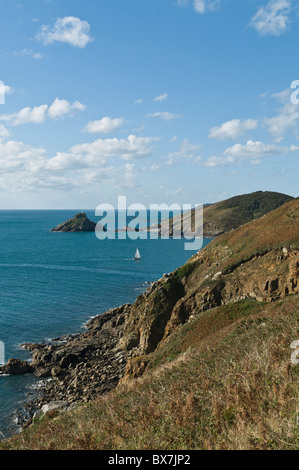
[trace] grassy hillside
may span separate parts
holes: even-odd
[[[220,307],[207,312],[189,322],[174,333],[165,347],[152,356],[151,368],[143,378],[128,380],[114,391],[94,402],[81,406],[75,411],[58,416],[54,413],[16,437],[0,445],[1,449],[81,449],[85,450],[102,449],[166,449],[243,449],[294,450],[299,448],[298,417],[298,389],[299,369],[290,364],[290,343],[298,338],[299,300],[297,296],[291,296],[276,304],[261,304],[252,300],[245,300],[233,305]]]
[[[215,237],[222,233],[227,232],[240,226],[250,221],[261,217],[269,212],[274,210],[294,198],[283,194],[272,192],[264,192],[260,191],[254,193],[237,196],[221,202],[204,207],[204,235],[207,237]],[[174,230],[181,231],[181,224],[180,217],[175,217],[173,221],[173,226]],[[191,214],[186,214],[185,219],[190,219]]]
[[[299,199],[295,199],[259,219],[248,223],[231,232],[220,236],[190,259],[187,263],[172,274],[155,283],[151,290],[138,298],[130,311],[126,320],[124,335],[121,341],[125,349],[137,348],[136,354],[143,355],[153,352],[166,337],[192,316],[221,305],[235,302],[244,298],[251,298],[261,301],[271,302],[299,292]]]
[[[210,253],[219,258],[217,269],[226,272],[233,269],[251,259],[255,256],[260,256],[270,251],[282,249],[284,247],[295,249],[299,249],[299,197],[272,211],[263,217],[250,223],[245,224],[230,233],[224,234],[219,237],[204,250],[195,255],[192,261],[199,259],[203,253]],[[224,256],[223,249],[225,247],[225,252],[229,252],[229,256]]]
[[[294,199],[261,218],[220,236],[190,259],[185,265],[158,281],[132,305],[128,306],[123,335],[118,345],[131,355],[125,374],[119,386],[108,394],[63,415],[51,413],[16,437],[0,444],[0,449],[165,449],[265,449],[270,450],[299,449],[299,367],[291,364],[291,343],[299,339],[299,199]]]

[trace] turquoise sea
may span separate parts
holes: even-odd
[[[70,333],[80,332],[90,317],[127,302],[133,302],[146,288],[145,282],[156,280],[184,263],[194,252],[184,250],[184,240],[98,240],[94,233],[52,233],[50,229],[73,216],[77,211],[0,211],[0,341],[4,342],[6,350],[5,359],[12,357],[27,359],[29,354],[19,348],[19,344],[26,342],[39,342]],[[18,377],[0,377],[0,437],[8,436],[17,431],[16,411],[21,410],[28,393],[32,393],[39,382],[32,375]],[[139,262],[132,261],[137,247],[140,251],[143,259]],[[97,221],[94,212],[86,211],[89,219]],[[203,244],[209,243],[207,238]]]

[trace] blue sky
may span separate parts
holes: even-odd
[[[257,190],[272,190],[298,196],[299,120],[299,105],[291,102],[291,83],[299,77],[297,56],[299,13],[295,0],[15,0],[2,0],[0,20],[0,79],[5,85],[5,104],[0,104],[0,209],[94,208],[103,201],[116,204],[118,195],[126,195],[129,203],[206,203]]]

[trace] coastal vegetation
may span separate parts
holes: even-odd
[[[189,322],[173,335],[170,341],[152,357],[150,370],[142,378],[128,379],[113,391],[70,412],[59,414],[54,411],[14,438],[2,443],[1,449],[80,449],[84,450],[107,449],[142,450],[151,449],[241,449],[294,450],[299,448],[298,419],[298,391],[299,369],[290,364],[290,345],[294,338],[298,337],[299,299],[297,295],[288,297],[279,303],[261,304],[250,299],[211,310]]]
[[[72,399],[74,391],[67,395],[70,377],[82,387],[81,378],[85,376],[88,388],[89,366],[87,361],[68,361],[61,353],[73,353],[73,345],[80,346],[80,351],[92,351],[92,383],[102,380],[104,368],[110,366],[109,355],[102,372],[96,369],[104,351],[103,338],[110,334],[112,361],[121,359],[121,377],[107,393],[97,395],[85,403],[75,400],[70,411],[55,410],[37,415],[30,425],[21,434],[1,443],[1,449],[139,449],[175,450],[180,449],[234,449],[293,450],[299,448],[298,416],[299,368],[291,360],[291,345],[299,339],[299,199],[293,199],[262,217],[246,223],[234,230],[221,235],[190,259],[185,265],[157,281],[131,305],[127,305],[95,318],[88,327],[88,332],[51,351],[39,356],[39,345],[32,346],[33,353],[49,371],[57,366],[55,360],[59,358],[62,371],[50,386],[59,399]]]
[[[204,206],[203,211],[203,233],[205,237],[212,238],[236,228],[252,220],[257,219],[274,210],[287,202],[292,200],[293,198],[284,194],[266,191],[267,192],[260,191],[252,193],[238,196],[216,203]],[[167,223],[162,223],[161,229],[162,233],[169,230],[171,234],[174,232],[180,233],[183,227],[183,220],[187,221],[191,216],[191,226],[194,231],[194,211],[185,215],[181,221],[181,216],[177,216],[172,219],[170,223],[170,230]]]

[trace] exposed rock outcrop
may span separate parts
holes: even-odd
[[[125,350],[133,350],[134,357],[142,357],[143,366],[146,362],[146,355],[158,348],[177,327],[185,323],[193,316],[210,309],[251,297],[259,302],[274,302],[288,295],[299,293],[299,200],[295,199],[261,219],[247,224],[225,235],[220,236],[190,259],[188,263],[170,275],[156,282],[148,292],[138,298],[127,317],[123,336],[120,343]],[[127,365],[127,373],[132,374],[132,363]]]
[[[114,388],[123,375],[129,353],[118,350],[118,343],[123,331],[126,315],[130,309],[130,305],[123,306],[109,311],[90,320],[86,325],[87,331],[81,334],[59,338],[49,344],[23,344],[23,348],[32,352],[31,370],[37,377],[50,378],[41,389],[41,398],[36,402],[32,403],[32,407],[40,407],[45,404],[60,401],[65,401],[71,404],[85,402]]]
[[[75,215],[74,217],[52,229],[53,232],[94,232],[96,229],[97,224],[89,219],[86,214],[83,212]]]
[[[32,367],[25,361],[22,361],[18,359],[9,359],[9,360],[6,364],[1,367],[0,368],[0,373],[4,374],[13,375],[22,375],[27,374],[33,371]]]

